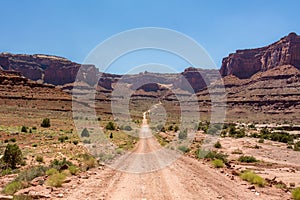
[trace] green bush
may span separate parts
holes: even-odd
[[[62,158],[64,159],[60,161],[56,159],[53,160],[50,165],[51,168],[56,168],[54,169],[60,170],[61,167],[65,165],[71,166],[74,164],[71,162],[66,160],[66,158]]]
[[[215,148],[222,148],[222,146],[220,142],[218,140],[214,145]]]
[[[36,161],[39,162],[44,162],[43,156],[39,155],[37,156],[36,157]]]
[[[238,160],[238,161],[247,163],[251,163],[258,162],[258,161],[255,157],[251,156],[240,156]]]
[[[90,135],[88,130],[86,129],[88,128],[85,128],[82,130],[81,137],[89,137]]]
[[[70,172],[72,175],[76,175],[79,171],[79,169],[75,166],[71,166],[68,168]]]
[[[27,127],[26,126],[22,126],[21,128],[21,132],[27,133]]]
[[[33,146],[31,147],[35,147],[39,146],[35,143],[31,145]]]
[[[212,162],[214,167],[217,168],[223,168],[224,166],[224,162],[223,161],[219,159],[214,159],[216,160],[212,160],[214,161]]]
[[[16,142],[16,138],[11,138],[10,141],[12,142]]]
[[[57,169],[55,168],[51,168],[46,171],[46,175],[51,176],[51,175],[59,173]]]
[[[110,121],[111,122],[108,122],[107,126],[106,124],[106,129],[109,130],[116,130],[116,127],[114,123]]]
[[[187,129],[184,130],[179,132],[178,137],[179,139],[183,140],[187,138]]]
[[[22,153],[18,145],[16,144],[7,144],[6,148],[4,152],[3,158],[2,158],[3,160],[6,164],[6,168],[9,168],[7,167],[14,169],[16,168],[17,164],[22,164],[23,158]]]
[[[8,195],[13,195],[15,193],[19,190],[23,188],[23,186],[21,182],[19,181],[15,181],[11,182],[5,186],[3,192]]]
[[[179,129],[180,128],[176,125],[174,128],[174,132],[177,132]]]
[[[73,143],[75,145],[76,145],[80,142],[78,140],[74,140]]]
[[[246,181],[251,183],[252,184],[258,185],[259,187],[263,187],[265,184],[265,180],[261,177],[257,175],[254,172],[250,171],[244,171],[240,176],[242,179]]]
[[[29,169],[25,170],[20,173],[19,174],[16,178],[15,180],[18,181],[30,181],[37,177],[39,177],[45,175],[45,173],[47,169],[47,167],[43,166],[39,165],[41,166],[35,166]]]
[[[213,160],[216,159],[222,160],[225,163],[229,162],[227,160],[228,155],[227,154],[219,153],[215,151],[207,151],[200,149],[199,148],[197,152],[196,150],[196,154],[198,158],[199,159],[204,158]]]
[[[262,138],[261,137],[258,141],[258,143],[264,143],[264,139]]]
[[[132,127],[128,125],[127,124],[124,128],[124,130],[129,131],[133,130],[132,129]]]
[[[54,187],[61,187],[64,182],[65,178],[66,180],[66,175],[62,173],[58,173],[51,175],[47,178],[46,183],[48,185]]]
[[[178,147],[178,149],[184,153],[186,153],[190,151],[190,149],[186,146],[182,146],[184,145]]]
[[[44,118],[41,124],[41,128],[42,127],[46,128],[51,126],[50,121],[50,119],[49,118],[45,118],[45,120]]]
[[[292,196],[294,200],[300,200],[300,187],[296,188],[292,191]]]

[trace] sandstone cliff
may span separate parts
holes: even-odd
[[[241,50],[237,50],[236,53],[231,54],[227,57],[223,59],[222,64],[220,71],[222,76],[234,75],[239,78],[249,78],[257,72],[266,71],[273,68],[277,66],[288,65],[292,65],[299,69],[300,69],[300,37],[294,33],[290,33],[288,36],[284,37],[277,42],[265,47],[254,49]]]

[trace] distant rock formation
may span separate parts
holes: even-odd
[[[256,73],[259,72],[268,70],[278,66],[287,65],[292,65],[299,69],[300,69],[300,36],[294,33],[291,33],[287,36],[282,38],[277,42],[265,47],[253,49],[242,50],[238,50],[227,57],[223,59],[221,68],[219,73],[223,76],[233,75],[237,77],[242,79],[249,78]]]

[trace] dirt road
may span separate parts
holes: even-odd
[[[182,156],[178,158],[168,166],[164,166],[160,159],[164,158],[164,156],[170,156],[170,154],[160,155],[159,151],[160,147],[159,143],[151,136],[151,132],[148,126],[145,114],[141,130],[141,138],[135,149],[130,153],[125,155],[115,162],[114,167],[120,169],[118,170],[106,166],[103,170],[95,169],[89,173],[92,175],[87,179],[82,181],[78,186],[68,191],[67,199],[102,199],[125,200],[140,199],[138,200],[159,199],[195,199],[199,200],[214,199],[239,199],[243,200],[250,199],[288,199],[289,195],[274,192],[273,188],[266,189],[256,192],[246,189],[250,186],[236,177],[234,181],[220,171],[213,169],[199,161],[188,157]],[[159,170],[155,170],[159,167],[163,168]],[[145,173],[140,173],[142,169]],[[159,152],[158,154],[150,152]],[[137,170],[135,174],[133,170]]]

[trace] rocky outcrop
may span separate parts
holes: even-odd
[[[275,67],[285,65],[292,65],[299,69],[300,69],[300,37],[294,33],[290,33],[288,36],[284,37],[277,42],[265,47],[253,49],[242,50],[238,50],[234,53],[223,59],[222,64],[220,71],[221,75],[223,76],[233,75],[237,77],[242,79],[249,78],[257,72],[266,71]]]
[[[178,77],[174,85],[175,88],[178,88],[192,92],[198,92],[203,89],[205,88],[220,77],[218,70],[213,69],[207,70],[202,69],[198,68],[188,67],[190,68],[185,69]]]
[[[38,54],[32,55],[20,54],[0,53],[0,67],[4,70],[11,70],[19,72],[25,77],[35,81],[39,81],[55,85],[62,85],[75,82],[76,77],[92,85],[96,83],[98,78],[100,74],[97,68],[93,65],[81,65],[64,58],[55,56],[44,55]]]

